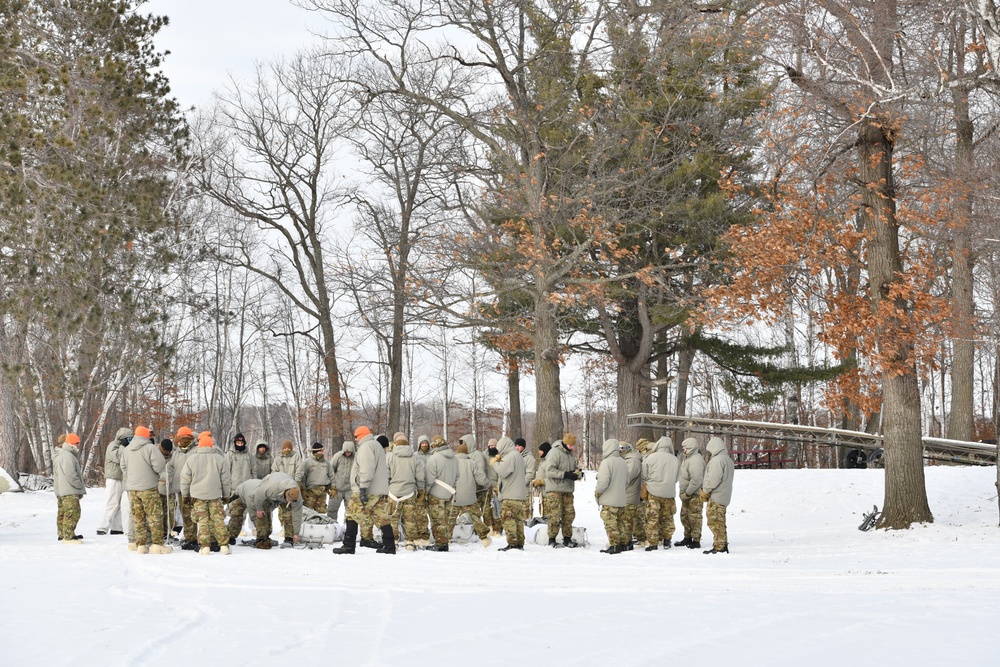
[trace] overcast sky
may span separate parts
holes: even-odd
[[[140,11],[169,17],[171,24],[162,30],[156,40],[158,49],[171,51],[163,66],[173,92],[183,107],[195,106],[204,107],[210,103],[212,91],[226,87],[230,72],[238,78],[247,78],[254,73],[254,62],[292,53],[315,40],[309,29],[322,30],[324,20],[314,14],[293,6],[289,0],[150,0]]]

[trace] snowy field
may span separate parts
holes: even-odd
[[[593,475],[577,486],[577,524],[587,527],[593,546],[574,550],[528,545],[525,552],[499,553],[503,539],[484,550],[479,544],[456,547],[449,553],[416,552],[387,557],[362,548],[354,557],[322,551],[234,549],[234,555],[203,557],[193,552],[141,556],[127,552],[124,537],[94,535],[104,501],[103,488],[92,489],[85,498],[79,532],[86,537],[83,546],[56,542],[54,496],[45,492],[0,494],[0,665],[186,665],[477,665],[809,665],[1000,665],[992,636],[1000,619],[1000,539],[994,468],[928,467],[928,491],[936,523],[901,532],[859,532],[862,513],[882,501],[883,473],[875,470],[738,470],[729,518],[731,555],[707,555],[688,549],[603,555],[605,536],[592,494]],[[701,543],[708,549],[712,540],[706,527]]]

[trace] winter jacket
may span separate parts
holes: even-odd
[[[454,489],[457,482],[459,470],[455,452],[445,445],[434,449],[427,463],[425,475],[425,483],[428,491],[432,497],[447,500],[452,498],[453,491],[447,489],[443,484]]]
[[[254,463],[252,459],[254,455],[249,451],[238,452],[235,448],[226,452],[225,459],[229,470],[229,474],[234,487],[249,479],[253,478]]]
[[[228,499],[232,489],[230,467],[225,456],[214,447],[199,447],[188,456],[181,472],[181,495],[198,500],[205,500]]]
[[[701,488],[705,472],[705,463],[702,455],[698,448],[698,444],[696,438],[687,438],[682,443],[684,458],[680,465],[679,472],[679,491],[681,495],[692,496],[698,493]]]
[[[331,486],[332,478],[330,462],[325,458],[321,461],[316,459],[315,454],[306,458],[303,464],[303,478],[305,488],[326,487]]]
[[[642,480],[646,487],[649,494],[659,498],[674,498],[676,494],[677,481],[679,469],[679,463],[673,452],[673,445],[671,439],[665,436],[659,439],[642,463]]]
[[[159,488],[161,495],[175,494],[180,493],[181,486],[180,481],[183,466],[178,467],[177,462],[176,447],[170,457],[165,459],[165,465],[164,470],[160,475],[160,486]],[[169,481],[169,489],[166,487]]]
[[[254,511],[263,509],[267,500],[280,505],[286,505],[284,494],[287,490],[298,487],[298,483],[289,475],[280,471],[272,473],[261,480],[253,493],[253,503],[247,503],[248,507],[253,507]],[[292,521],[296,535],[301,528],[303,514],[302,510],[303,504],[301,494],[298,499],[291,503]]]
[[[104,472],[106,481],[108,479],[123,481],[123,475],[120,464],[120,457],[122,445],[120,440],[132,435],[132,430],[126,427],[121,427],[116,433],[114,441],[108,444],[105,454],[105,465]]]
[[[54,492],[57,497],[74,495],[81,496],[86,495],[86,489],[82,478],[81,467],[79,461],[79,450],[75,445],[63,444],[62,448],[56,448],[52,450]]]
[[[134,435],[129,445],[123,449],[119,459],[125,480],[126,491],[143,491],[157,488],[160,474],[165,468],[165,459],[159,451],[148,438]]]
[[[353,493],[359,494],[361,489],[366,489],[368,496],[387,495],[389,491],[388,472],[385,451],[372,434],[364,436],[357,446],[357,462],[352,472],[351,485]]]
[[[539,456],[538,467],[535,474],[535,481],[546,481],[548,461],[548,457],[543,457]]]
[[[710,439],[706,448],[710,455],[705,471],[702,489],[711,495],[710,500],[720,505],[729,506],[732,497],[734,470],[734,464],[721,438],[715,438]]]
[[[272,471],[273,457],[269,450],[262,456],[255,450],[252,461],[253,465],[252,474],[252,479],[262,479]],[[258,448],[263,444],[261,443]]]
[[[561,440],[557,440],[545,458],[546,462],[546,476],[545,493],[554,492],[573,493],[575,486],[575,480],[565,478],[565,473],[573,471],[578,467],[573,453],[569,451]]]
[[[487,474],[487,466],[488,458],[485,452],[478,450],[475,436],[471,433],[462,437],[461,441],[465,443],[469,450],[468,456],[476,473],[475,477],[477,485],[477,492],[486,490],[490,488],[491,482]]]
[[[499,459],[490,464],[498,476],[498,489],[501,500],[525,500],[527,496],[527,486],[525,482],[525,466],[523,456],[517,452],[513,442],[509,437],[502,436],[497,445]]]
[[[176,442],[168,463],[172,464],[171,477],[171,486],[173,486],[175,477],[178,490],[180,489],[179,483],[180,477],[187,459],[189,457],[194,454],[196,448],[193,439],[182,445],[180,443],[180,439]]]
[[[350,441],[346,441],[343,445],[341,450],[334,455],[331,461],[332,477],[332,482],[338,493],[350,493],[351,489],[351,473],[356,461],[356,448],[354,442]],[[347,456],[348,452],[351,456]]]
[[[630,505],[637,505],[641,503],[642,467],[642,458],[640,453],[636,451],[632,445],[628,445],[627,451],[620,453],[627,465],[628,471],[628,483],[626,491],[626,503]]]
[[[454,505],[459,507],[477,504],[477,489],[488,483],[484,472],[477,469],[473,463],[471,454],[457,453],[455,457],[458,465],[458,477],[455,485],[456,491],[453,501]]]
[[[263,506],[259,507],[255,506],[256,498],[256,492],[262,481],[258,479],[253,479],[245,481],[234,490],[233,494],[238,497],[252,515],[258,510],[263,510]]]
[[[427,462],[429,458],[429,454],[422,453],[418,448],[413,454],[415,478],[416,487],[418,492],[423,492],[427,490],[426,473]]]
[[[529,488],[536,476],[538,468],[538,463],[530,449],[526,447],[522,453],[525,465],[525,481]]]
[[[410,445],[395,445],[387,463],[389,480],[389,494],[396,499],[404,499],[416,494],[417,488],[417,462]]]
[[[293,450],[286,455],[284,452],[274,457],[272,465],[272,473],[277,472],[285,473],[298,483],[301,483],[303,476],[302,461],[298,453]]]
[[[626,506],[626,492],[628,481],[628,465],[619,453],[619,441],[615,439],[609,439],[604,442],[602,450],[603,458],[598,470],[595,489],[595,493],[599,506],[622,507]]]

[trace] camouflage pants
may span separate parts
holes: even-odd
[[[574,497],[572,492],[548,492],[544,498],[547,505],[548,529],[548,538],[555,539],[562,528],[563,538],[572,538],[572,526],[576,515],[574,507]]]
[[[57,526],[58,536],[65,540],[71,540],[75,538],[76,532],[76,528],[81,516],[80,501],[81,496],[77,495],[65,495],[57,498],[58,505],[57,518]]]
[[[327,486],[316,486],[305,489],[303,500],[303,504],[308,507],[319,513],[325,513],[327,510]]]
[[[405,534],[406,542],[411,544],[416,538],[420,531],[421,518],[426,519],[426,514],[421,515],[421,509],[418,504],[415,494],[409,498],[396,502],[390,499],[389,506],[392,511],[390,518],[394,533],[398,541],[401,535]],[[402,524],[402,532],[398,529]]]
[[[675,529],[674,515],[676,511],[676,504],[674,498],[661,498],[650,494],[646,504],[645,520],[646,524],[646,536],[650,544],[657,544],[662,541],[671,541]]]
[[[682,499],[682,503],[680,513],[680,519],[684,532],[684,537],[696,541],[700,542],[702,530],[702,509],[703,503],[699,495],[696,493],[686,500]]]
[[[346,506],[351,494],[349,490],[347,492],[339,491],[336,493],[330,495],[327,504],[326,512],[328,517],[336,520],[339,514],[340,508],[342,504]]]
[[[626,504],[622,509],[622,517],[625,528],[625,534],[626,542],[631,541],[634,536],[634,528],[637,514],[638,516],[639,505],[635,504]]]
[[[198,524],[199,545],[203,547],[209,546],[213,538],[220,544],[227,544],[229,535],[225,522],[225,512],[222,500],[220,498],[209,500],[194,499],[192,510],[192,519]]]
[[[386,495],[368,495],[368,502],[363,504],[358,495],[352,495],[347,507],[346,520],[357,522],[362,527],[369,526],[369,533],[361,532],[360,537],[370,539],[372,527],[379,527],[391,525],[389,510],[390,498]]]
[[[277,504],[265,500],[265,505],[262,517],[258,517],[255,512],[253,515],[253,521],[255,528],[257,540],[268,540],[272,531],[272,513]]]
[[[187,496],[182,496],[180,504],[181,515],[183,526],[183,533],[185,541],[197,541],[197,527],[196,523],[192,518],[191,513],[193,505],[193,499]]]
[[[604,523],[610,546],[621,545],[628,543],[630,537],[626,533],[625,528],[625,524],[623,519],[624,507],[601,506],[600,515]]]
[[[428,498],[428,512],[431,523],[431,531],[436,545],[448,545],[451,536],[449,532],[450,518],[449,505],[450,507],[450,501],[430,496]]]
[[[498,517],[494,516],[492,508],[492,499],[496,495],[496,491],[492,486],[491,488],[478,491],[476,495],[477,501],[477,510],[481,518],[484,525],[498,533],[502,530],[502,520]]]
[[[642,542],[647,539],[646,521],[647,501],[641,501],[637,508],[635,516],[633,521],[632,532],[637,541]]]
[[[429,540],[430,536],[429,524],[430,520],[427,501],[428,495],[426,491],[418,491],[415,500],[415,510],[416,514],[415,525],[415,532],[412,539],[417,540]]]
[[[482,540],[489,534],[489,529],[481,519],[478,511],[481,506],[474,504],[465,506],[452,506],[451,511],[450,525],[454,527],[458,516],[466,512],[471,518],[476,535]]]
[[[291,508],[287,506],[287,503],[283,502],[274,504],[278,509],[278,517],[283,529],[283,533],[284,537],[289,539],[293,537],[295,533],[295,529],[292,522],[293,520]]]
[[[247,507],[239,496],[235,496],[229,505],[229,510],[230,518],[227,530],[229,539],[231,540],[237,538],[242,530],[247,510]],[[256,516],[254,518],[256,525]]]
[[[501,519],[504,531],[505,531],[508,545],[523,547],[524,543],[524,525],[526,509],[526,504],[524,500],[517,500],[510,499],[501,501]]]
[[[726,506],[709,500],[706,513],[707,524],[713,535],[713,548],[719,550],[723,549],[728,547],[728,539],[726,521]]]
[[[153,544],[163,546],[165,537],[164,529],[163,510],[159,493],[155,487],[144,491],[129,491],[131,515],[133,519],[136,542],[138,546]]]

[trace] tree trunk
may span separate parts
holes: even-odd
[[[670,414],[670,406],[668,386],[666,382],[668,375],[668,361],[666,356],[660,356],[657,362],[657,371],[656,378],[659,383],[658,385],[656,401],[656,413],[665,415]]]
[[[893,138],[891,134],[892,119],[867,117],[862,121],[858,139],[859,175],[862,185],[863,214],[867,228],[872,234],[867,253],[871,306],[876,315],[876,341],[880,352],[886,359],[882,372],[885,469],[885,498],[878,528],[907,529],[913,522],[933,522],[927,499],[924,477],[921,426],[920,396],[912,346],[907,337],[910,307],[906,299],[892,292],[903,272],[896,215],[893,165]],[[882,303],[890,299],[891,308],[881,308]]]
[[[388,413],[386,432],[392,435],[400,430],[400,421],[402,397],[402,383],[404,367],[403,362],[404,316],[404,296],[397,292],[394,296],[394,312],[392,326],[392,337],[389,347],[389,361],[390,381]]]
[[[618,363],[617,368],[617,412],[619,437],[628,442],[633,443],[640,438],[652,439],[655,435],[651,429],[644,429],[628,427],[627,415],[639,413],[648,413],[652,411],[652,398],[651,389],[641,382],[643,371],[637,373],[632,371],[628,363]]]
[[[561,407],[560,369],[561,357],[558,339],[558,333],[554,306],[549,301],[546,294],[538,295],[535,301],[535,316],[533,338],[535,361],[536,393],[536,413],[533,437],[538,441],[546,440],[553,442],[563,437],[564,429]]]
[[[508,417],[509,423],[509,437],[514,440],[523,437],[520,388],[520,374],[519,363],[516,358],[509,358],[508,362],[507,383],[508,387],[509,409]],[[537,451],[537,446],[532,447]]]
[[[953,227],[951,248],[952,258],[952,292],[955,332],[952,342],[951,395],[950,413],[946,437],[950,439],[971,441],[973,437],[974,365],[975,360],[974,327],[975,319],[973,290],[974,286],[974,261],[971,245],[971,237],[973,209],[971,193],[967,193],[957,201],[959,209]],[[973,153],[974,126],[969,116],[967,91],[956,88],[953,92],[953,106],[956,117],[956,172],[960,183],[973,182],[966,179],[974,178]]]
[[[678,372],[676,401],[674,414],[678,416],[686,416],[688,388],[690,375],[696,351],[692,348],[685,346],[680,351],[678,357]],[[685,327],[684,335],[690,335],[691,332]]]
[[[19,444],[16,412],[13,398],[14,394],[13,387],[7,376],[6,371],[0,370],[0,467],[7,471],[12,479],[17,480],[17,461]]]

